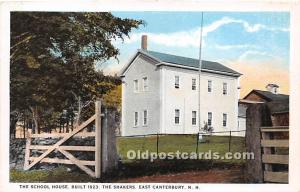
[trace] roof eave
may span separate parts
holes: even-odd
[[[258,104],[263,103],[265,102],[257,101],[250,100],[244,99],[239,99],[238,103],[247,104]]]
[[[180,65],[172,63],[165,62],[161,62],[156,65],[158,66],[163,65],[175,67],[187,69],[196,70],[198,71],[200,69],[196,67],[184,66],[186,65]],[[237,73],[232,73],[220,71],[205,69],[201,69],[202,72],[207,72],[219,74],[224,75],[236,77],[239,77],[243,74]]]

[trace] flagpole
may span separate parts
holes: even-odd
[[[200,96],[201,98],[200,94],[201,96],[200,92],[201,94],[200,90],[201,84],[200,85],[201,80],[201,76],[202,62],[202,41],[203,25],[203,11],[201,14],[201,22],[200,35],[200,39],[199,56],[199,78],[198,83],[199,81],[198,91],[199,95],[198,93],[198,105],[199,103],[198,110],[198,117],[199,133],[201,129],[201,115],[200,110],[201,108],[200,109],[201,104],[200,106],[201,101]]]

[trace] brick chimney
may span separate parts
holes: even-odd
[[[276,84],[268,84],[266,87],[266,89],[274,94],[278,94],[279,92],[279,86]]]
[[[147,49],[147,35],[142,35],[141,40],[141,49],[146,51]]]

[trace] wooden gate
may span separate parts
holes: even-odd
[[[289,160],[288,149],[289,145],[288,134],[289,130],[287,126],[274,126],[272,127],[261,127],[260,132],[261,130],[261,147],[263,148],[262,155],[262,161],[264,170],[263,175],[264,182],[287,183],[288,183],[288,171],[284,170],[275,171],[274,169],[276,165],[289,165]],[[283,151],[288,154],[282,154],[282,150]],[[280,153],[281,151],[281,154],[277,154]],[[282,149],[280,150],[277,149]]]
[[[26,144],[25,157],[24,170],[28,170],[38,163],[41,162],[51,163],[68,164],[73,164],[77,166],[82,170],[92,177],[100,178],[101,174],[101,115],[101,102],[97,101],[95,104],[95,114],[86,121],[77,127],[70,133],[60,133],[50,134],[46,133],[38,134],[34,134],[28,133]],[[68,140],[75,137],[95,137],[95,146],[76,146],[62,145]],[[90,151],[95,152],[95,157],[94,161],[82,160],[78,159],[69,152],[67,151]],[[32,145],[32,138],[61,138],[56,144],[50,145]],[[51,158],[46,157],[52,152],[55,151],[56,150],[63,154],[67,159]],[[95,121],[95,132],[82,132],[83,129]],[[31,150],[45,150],[39,157],[31,157]],[[94,171],[87,166],[95,166],[95,171]]]

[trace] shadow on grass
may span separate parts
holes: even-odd
[[[137,161],[133,163],[128,163],[120,164],[118,170],[111,171],[111,174],[107,174],[102,177],[101,182],[113,182],[121,179],[141,177],[143,176],[160,175],[166,174],[177,173],[188,171],[198,171],[205,170],[205,171],[214,169],[223,170],[233,169],[234,168],[243,170],[245,164],[239,163],[240,164],[235,163],[217,162],[210,160],[157,160],[153,162],[144,160],[142,161]]]
[[[158,175],[177,173],[188,171],[214,170],[218,170],[239,169],[243,170],[244,165],[243,164],[216,162],[209,160],[158,160],[151,162],[147,160],[142,160],[144,161],[139,161],[127,163],[120,163],[117,169],[113,170],[106,174],[102,175],[101,179],[95,179],[90,177],[80,170],[78,169],[73,169],[73,171],[68,171],[67,168],[62,166],[49,171],[50,170],[35,170],[27,171],[11,170],[10,175],[10,181],[13,182],[53,183],[70,182],[82,183],[87,182],[116,182],[121,179],[134,178],[145,176]]]

